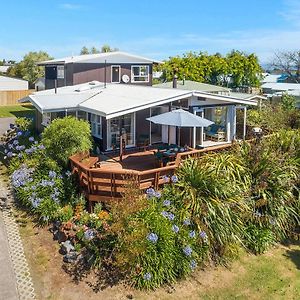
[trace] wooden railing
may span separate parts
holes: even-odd
[[[164,167],[141,171],[126,169],[111,169],[97,167],[98,157],[92,157],[87,154],[89,153],[79,153],[70,157],[71,166],[74,174],[77,174],[80,186],[90,204],[93,202],[110,202],[116,198],[121,198],[126,189],[130,180],[134,180],[135,183],[140,190],[145,190],[151,187],[157,189],[167,182],[166,180],[166,176],[171,177],[175,172],[175,171],[183,160],[189,157],[199,157],[205,152],[222,150],[231,147],[231,144],[224,145],[198,150],[193,150],[177,154],[176,159],[173,163]]]

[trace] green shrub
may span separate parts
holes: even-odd
[[[249,250],[256,254],[261,254],[268,250],[276,241],[276,239],[271,229],[267,228],[261,227],[251,224],[246,229],[246,245]]]
[[[68,162],[69,157],[73,154],[77,152],[89,151],[92,147],[90,127],[89,123],[83,120],[78,120],[73,117],[69,116],[62,119],[55,119],[44,131],[42,135],[42,142],[46,148],[46,153],[53,159],[58,162],[61,166],[66,167]]]

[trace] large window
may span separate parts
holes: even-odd
[[[102,138],[102,131],[101,120],[101,116],[93,114],[91,114],[91,127],[92,135],[99,138]]]
[[[114,83],[120,83],[120,66],[118,65],[113,65],[111,68],[111,82]]]
[[[64,79],[64,66],[57,66],[57,79]]]
[[[131,69],[131,81],[134,82],[149,82],[149,66],[145,65],[140,65],[142,66],[132,66]]]

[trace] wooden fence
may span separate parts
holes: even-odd
[[[6,106],[19,104],[21,104],[17,101],[33,93],[36,90],[17,90],[15,91],[0,91],[0,106]]]

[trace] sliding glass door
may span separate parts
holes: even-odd
[[[135,113],[130,113],[132,114],[129,114],[108,120],[107,125],[107,150],[109,150],[119,148],[120,144],[120,135],[122,135],[123,140],[125,143],[126,147],[131,147],[135,146]]]

